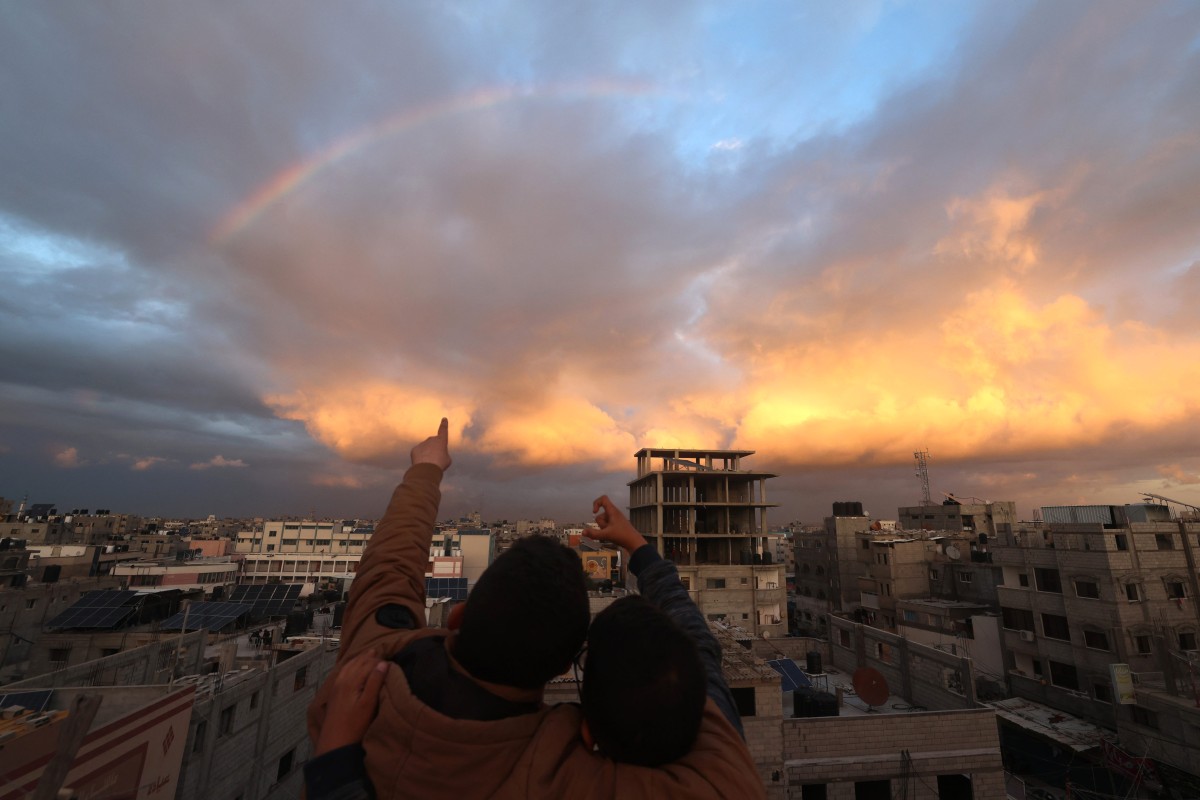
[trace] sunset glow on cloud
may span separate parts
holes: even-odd
[[[8,369],[0,388],[0,497],[31,493],[62,504],[262,514],[316,508],[343,515],[378,513],[412,446],[448,416],[455,463],[447,491],[449,513],[582,515],[596,492],[622,492],[640,447],[756,449],[753,466],[775,471],[776,521],[819,518],[832,500],[861,497],[880,515],[915,498],[912,451],[928,447],[938,488],[1020,503],[1137,502],[1141,492],[1170,489],[1195,503],[1200,451],[1200,115],[1199,7],[1189,3],[984,3],[954,8],[866,2],[797,10],[790,4],[555,14],[537,4],[469,14],[415,6],[392,7],[369,24],[315,3],[283,21],[266,9],[158,9],[131,19],[86,7],[23,6],[0,27],[0,74],[11,75],[0,200],[0,344]]]

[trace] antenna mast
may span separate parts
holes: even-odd
[[[921,505],[926,506],[932,505],[927,461],[930,453],[925,449],[914,451],[914,457],[917,463],[917,470],[916,475],[921,478],[922,492]]]

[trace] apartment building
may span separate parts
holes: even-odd
[[[629,482],[631,522],[663,556],[674,562],[698,607],[711,620],[724,621],[762,636],[785,636],[787,603],[784,567],[773,557],[778,534],[768,533],[767,510],[777,505],[766,500],[766,482],[775,474],[744,469],[741,462],[755,451],[658,449],[646,448],[637,452],[637,477]]]
[[[1200,523],[1168,521],[1132,522],[1111,507],[1078,507],[1081,514],[1094,513],[1097,521],[1004,526],[992,549],[1004,578],[998,590],[1011,685],[1016,693],[1109,726],[1118,717],[1137,714],[1129,708],[1114,710],[1114,693],[1109,667],[1115,663],[1126,664],[1135,673],[1177,674],[1180,656],[1200,649],[1200,616],[1195,605],[1200,593],[1196,568]],[[1062,518],[1053,512],[1047,517]]]

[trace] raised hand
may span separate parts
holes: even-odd
[[[414,466],[421,463],[427,463],[436,465],[444,471],[450,467],[452,460],[448,451],[448,422],[447,418],[442,418],[437,434],[428,438],[414,446],[411,452],[411,461]]]
[[[606,494],[593,501],[593,512],[600,529],[588,529],[585,534],[592,538],[617,545],[631,554],[648,542],[632,525]]]

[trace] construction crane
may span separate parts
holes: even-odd
[[[1155,499],[1167,504],[1174,504],[1190,510],[1195,515],[1200,516],[1200,507],[1162,496],[1157,494],[1149,493],[1142,493],[1145,500]]]

